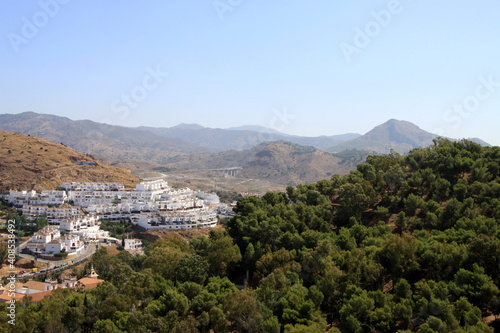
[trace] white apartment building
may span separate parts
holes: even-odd
[[[155,180],[146,182],[142,182],[139,184],[137,184],[135,190],[138,191],[158,191],[160,192],[167,191],[171,188],[168,186],[168,182],[160,179],[159,180]]]
[[[130,203],[130,204],[134,203],[143,202],[153,202],[157,200],[160,200],[162,192],[150,191],[127,191],[120,194],[120,202],[123,203]]]
[[[33,205],[24,205],[21,209],[23,216],[29,220],[33,220],[38,217],[45,216],[49,224],[58,224],[65,219],[69,219],[77,217],[83,214],[79,207],[64,206],[60,207],[39,206]]]
[[[120,183],[114,183],[92,182],[63,182],[61,187],[68,191],[121,191],[125,190],[124,184]]]
[[[23,205],[21,209],[19,209],[24,217],[29,220],[33,220],[37,217],[47,216],[47,212],[48,206],[43,206],[27,205]]]
[[[68,198],[74,205],[85,207],[96,205],[110,205],[116,203],[126,203],[130,204],[142,202],[153,202],[161,199],[161,193],[156,193],[148,191],[141,192],[135,191],[69,191]]]
[[[29,198],[29,205],[40,205],[57,206],[61,205],[67,201],[68,199],[65,191],[50,190],[52,191],[43,191],[36,195]]]
[[[87,207],[91,205],[107,205],[111,204],[116,200],[120,200],[120,196],[123,191],[68,191],[68,200],[75,205],[83,207]]]
[[[87,213],[98,215],[102,219],[112,220],[121,219],[130,219],[132,215],[137,214],[151,212],[186,210],[200,208],[204,208],[203,200],[199,199],[188,199],[190,200],[174,201],[161,201],[141,203],[124,203],[113,205],[92,205],[86,208]]]
[[[100,229],[100,224],[99,217],[94,215],[87,215],[82,217],[70,219],[71,220],[62,221],[60,225],[60,230],[64,230],[70,232],[71,234],[79,236],[83,241],[87,242],[97,240],[101,238],[109,237],[109,232]]]
[[[79,217],[83,215],[83,213],[79,207],[65,206],[67,207],[48,207],[47,212],[47,217],[48,223],[53,224],[58,224],[62,221],[65,220]]]
[[[67,201],[66,191],[54,191],[42,191],[40,194],[35,191],[10,191],[7,199],[8,203],[18,207],[26,205],[38,205],[57,206],[62,204]]]
[[[166,200],[183,200],[195,198],[195,194],[194,191],[189,188],[183,188],[179,189],[173,189],[169,191],[164,193],[161,195],[161,199]]]
[[[8,203],[18,207],[28,204],[31,197],[33,197],[37,195],[36,191],[12,191],[12,189],[6,197],[6,199]]]
[[[64,187],[69,189],[68,198],[73,204],[84,207],[88,207],[94,205],[110,205],[115,202],[132,204],[142,202],[154,202],[161,199],[162,195],[170,190],[168,183],[162,180],[143,182],[137,185],[135,190],[124,190],[123,185],[115,183],[65,183]]]
[[[71,233],[77,235],[85,242],[88,242],[95,241],[99,240],[103,238],[108,238],[110,233],[107,231],[101,230],[99,226],[94,226],[86,228],[78,230]]]
[[[64,230],[70,232],[78,231],[81,229],[87,229],[87,228],[96,226],[98,227],[100,226],[100,222],[98,217],[94,215],[84,215],[86,216],[78,217],[74,218],[63,221],[60,224],[60,230]]]
[[[133,214],[144,212],[151,212],[159,210],[159,202],[147,202],[145,203],[142,202],[138,203],[122,203],[114,205],[92,205],[86,208],[86,211],[91,214],[97,215],[101,219],[115,220],[118,219],[129,219],[132,213]]]
[[[132,219],[132,223],[146,229],[187,229],[194,228],[215,227],[218,222],[216,213],[212,210],[202,208],[196,209],[181,211],[154,213],[142,213]]]

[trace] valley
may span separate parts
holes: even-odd
[[[181,184],[186,182],[183,176],[190,178],[204,187],[260,193],[285,187],[289,185],[306,184],[330,177],[336,174],[343,175],[353,170],[370,154],[387,154],[392,150],[404,155],[414,148],[432,145],[435,135],[422,130],[412,123],[392,119],[365,134],[341,134],[329,136],[303,137],[288,135],[262,127],[248,126],[226,129],[214,129],[196,125],[183,124],[169,128],[155,128],[147,127],[129,128],[96,123],[88,120],[74,120],[52,115],[25,112],[17,115],[0,114],[0,129],[14,131],[34,136],[67,146],[112,166],[128,169],[141,178],[155,177],[162,173],[169,175],[170,179]],[[233,179],[229,177],[219,177],[207,170],[240,167],[242,171]]]

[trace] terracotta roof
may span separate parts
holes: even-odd
[[[25,296],[29,297],[31,302],[38,302],[48,296],[52,295],[53,289],[48,291],[43,291],[36,293],[30,294],[28,295],[20,293],[15,293],[15,297],[8,297],[8,292],[3,292],[5,293],[0,294],[0,302],[9,303],[12,298],[16,300],[16,302],[21,302]],[[104,282],[104,280],[92,278],[83,278],[77,281],[84,285],[71,288],[69,289],[84,289],[82,290],[92,289],[98,286],[99,284]],[[43,284],[42,282],[32,281],[28,281],[24,286],[31,285],[34,283],[38,283]],[[58,285],[57,289],[62,288],[66,288]],[[32,286],[30,288],[37,289]]]
[[[83,290],[93,289],[97,287],[100,283],[95,283],[91,284],[89,284],[82,286],[84,287],[80,286],[75,287]]]
[[[48,296],[53,292],[51,291],[44,291],[46,292],[41,292],[27,295],[25,294],[17,293],[16,292],[14,297],[8,297],[8,293],[1,294],[0,297],[0,301],[4,301],[4,303],[9,303],[11,299],[15,299],[17,303],[18,302],[22,301],[22,299],[26,296],[30,298],[32,302],[38,302],[40,301],[47,296]]]
[[[77,281],[85,286],[96,284],[97,285],[106,281],[104,280],[93,278],[91,278],[85,277]]]
[[[20,282],[16,282],[15,284],[16,288],[23,288],[24,286],[24,284]]]
[[[29,288],[37,290],[44,291],[45,289],[45,284],[42,282],[30,280],[22,285]]]

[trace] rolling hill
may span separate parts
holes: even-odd
[[[322,151],[312,147],[303,146],[286,141],[262,143],[250,149],[242,151],[230,151],[211,154],[203,154],[191,155],[185,158],[179,158],[163,166],[171,170],[202,170],[241,167],[242,169],[238,177],[267,180],[284,185],[293,185],[301,183],[310,183],[322,179],[329,178],[334,174],[345,174],[355,169],[360,160],[344,159],[327,152]]]
[[[31,190],[54,189],[63,182],[68,181],[120,182],[128,186],[133,186],[140,180],[128,170],[111,166],[103,163],[94,161],[91,157],[80,153],[63,145],[54,143],[34,136],[15,133],[0,130],[0,153],[1,157],[0,164],[0,192],[7,192],[11,190]],[[82,161],[94,163],[97,165],[74,165]]]
[[[100,157],[104,157],[109,161],[113,160],[122,162],[139,161],[146,161],[160,163],[166,162],[170,157],[190,153],[208,152],[209,150],[197,147],[181,139],[161,137],[150,132],[124,127],[97,123],[89,120],[80,120],[76,121],[63,117],[45,114],[40,114],[32,112],[26,112],[18,114],[0,114],[0,129],[33,135],[57,143],[62,143],[80,152]]]
[[[286,185],[295,185],[303,183],[311,183],[323,179],[329,178],[335,174],[343,175],[356,168],[356,164],[345,163],[342,159],[313,147],[302,146],[284,141],[260,144],[253,155],[243,166],[242,174],[246,177],[251,178],[268,179]]]

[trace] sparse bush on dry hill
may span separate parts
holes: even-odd
[[[0,192],[6,192],[10,190],[31,190],[54,189],[64,181],[95,181],[120,182],[129,187],[139,182],[138,178],[125,169],[114,167],[100,162],[96,162],[92,158],[60,144],[56,144],[33,136],[4,131],[0,131]],[[76,165],[80,162],[85,165]]]

